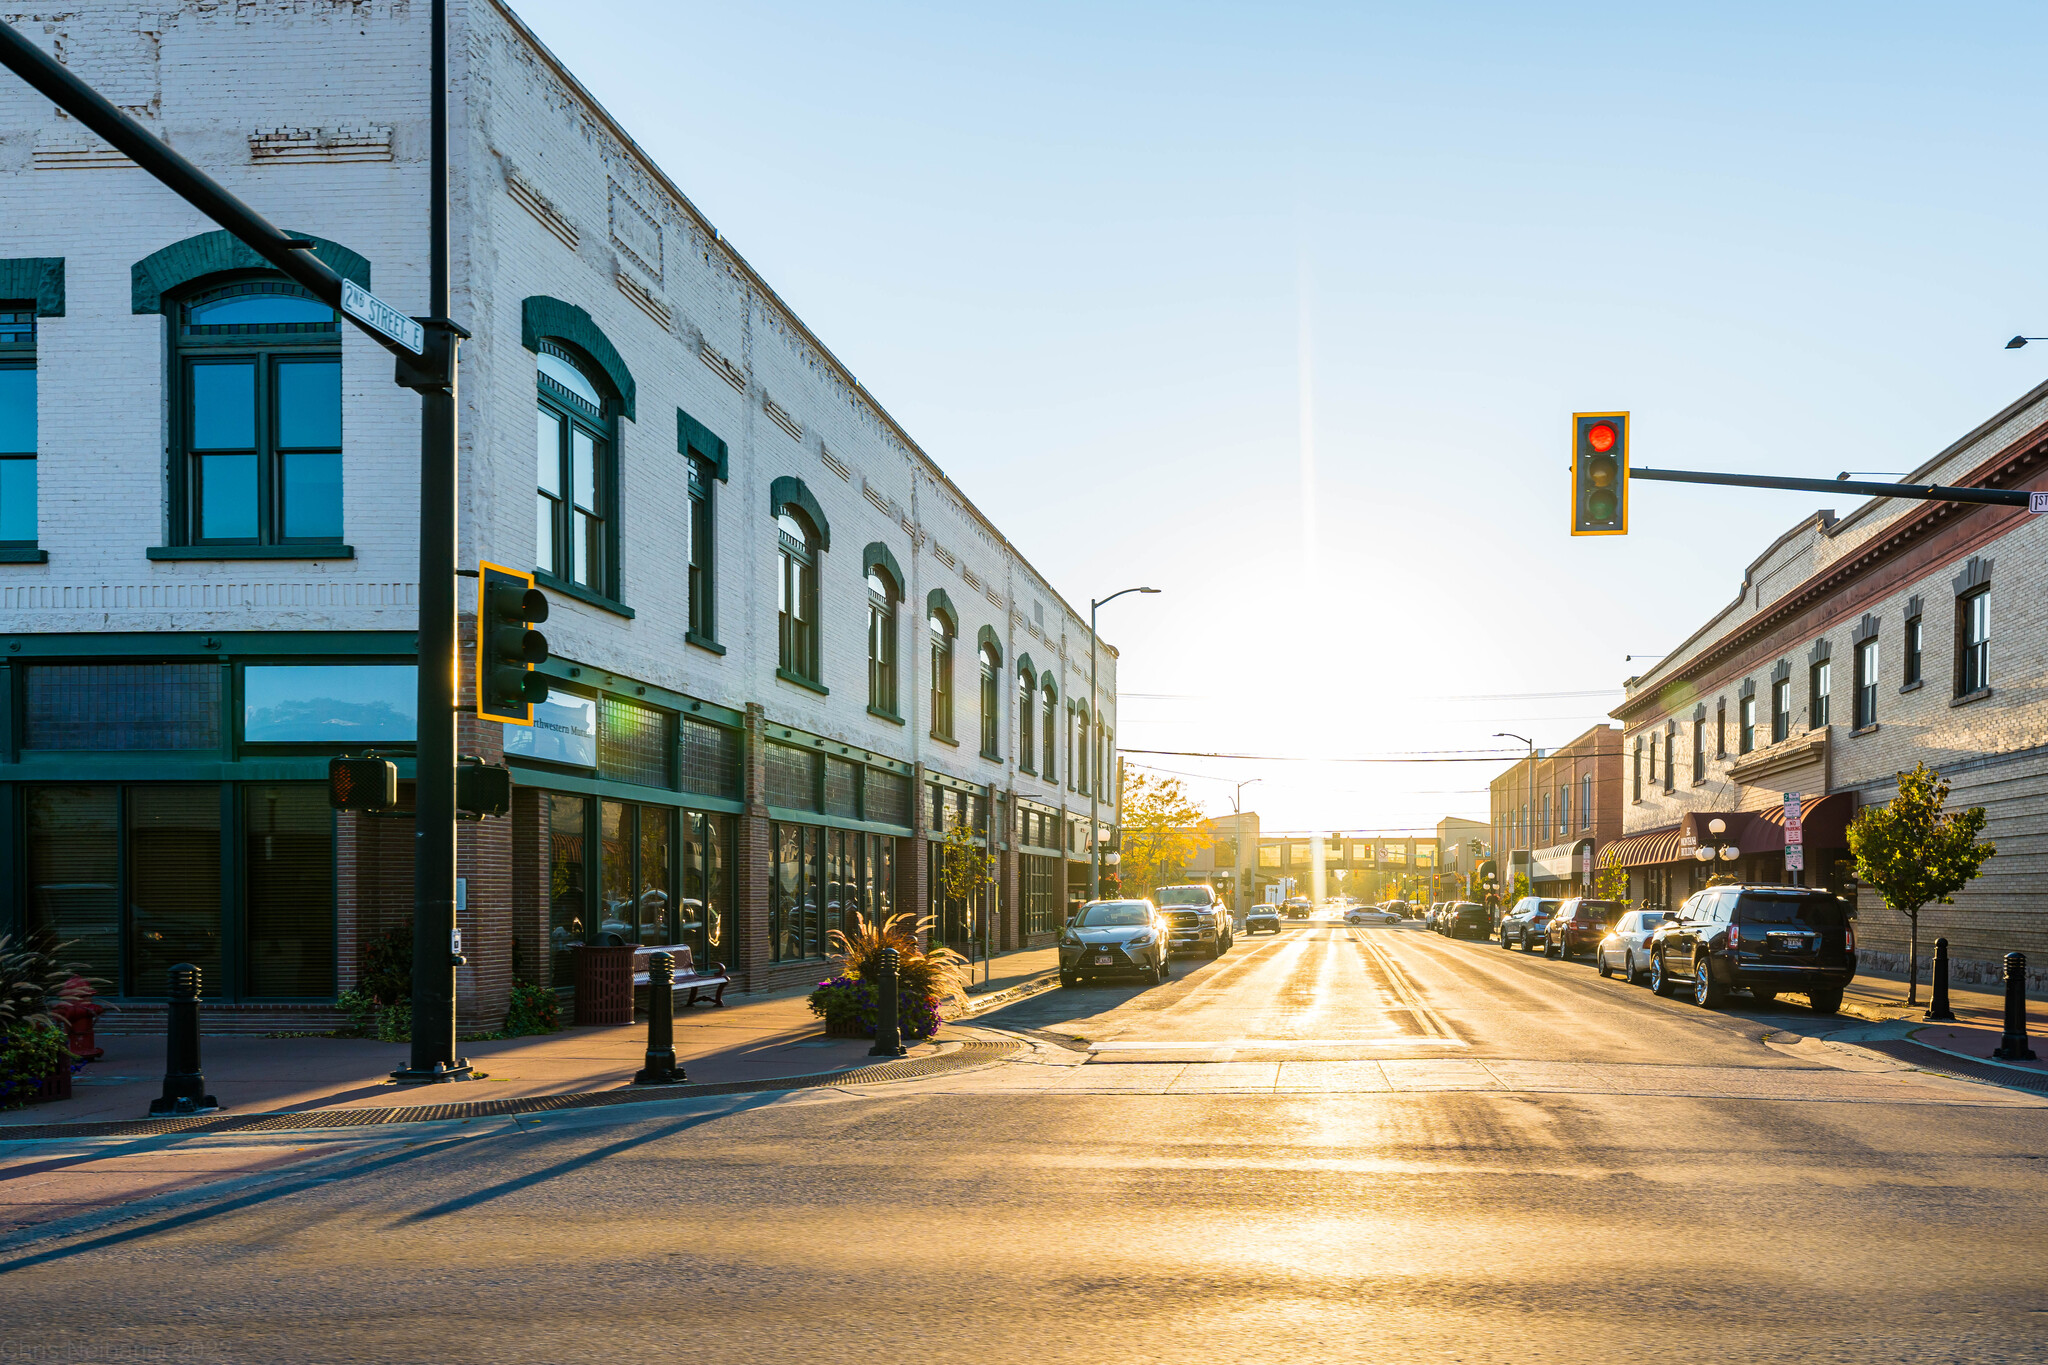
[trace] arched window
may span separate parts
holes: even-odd
[[[898,651],[896,603],[901,591],[892,581],[887,569],[878,564],[869,567],[865,579],[868,590],[868,657],[870,709],[892,717],[898,714]]]
[[[815,683],[821,679],[818,640],[817,533],[799,509],[786,505],[777,517],[778,542],[779,669],[797,679]]]
[[[934,737],[951,741],[954,734],[953,646],[957,628],[950,616],[940,607],[932,606],[928,618],[931,666],[930,689],[931,732]]]
[[[174,527],[185,544],[268,545],[339,543],[343,537],[341,359],[336,312],[295,284],[276,277],[249,277],[204,286],[175,305]]]
[[[1075,790],[1084,793],[1089,790],[1089,774],[1090,732],[1089,717],[1084,709],[1076,712],[1076,743],[1074,772]]]
[[[981,731],[981,755],[993,759],[1000,759],[1000,661],[993,645],[984,644],[978,651],[980,665]]]
[[[1058,781],[1057,745],[1058,725],[1058,697],[1051,673],[1047,673],[1042,680],[1041,741],[1043,756],[1041,776],[1050,784]]]
[[[541,339],[538,357],[536,564],[540,571],[610,597],[615,595],[611,511],[613,503],[612,425],[595,367],[553,340]]]
[[[1035,772],[1035,755],[1036,681],[1032,666],[1028,660],[1020,665],[1018,676],[1017,712],[1019,720],[1019,767],[1026,772]]]

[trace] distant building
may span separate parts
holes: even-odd
[[[1623,836],[1622,735],[1618,728],[1595,726],[1558,749],[1536,751],[1534,757],[1517,763],[1490,784],[1491,817],[1501,893],[1506,897],[1517,875],[1527,875],[1535,895],[1566,896],[1589,884],[1595,857]]]
[[[1323,874],[1322,897],[1349,896],[1367,902],[1401,897],[1442,900],[1450,884],[1443,868],[1439,841],[1433,837],[1351,835],[1339,832],[1259,836],[1256,879],[1261,899],[1283,878],[1293,881],[1292,895],[1317,896],[1316,869],[1319,863]]]

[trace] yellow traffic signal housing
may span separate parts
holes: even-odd
[[[547,677],[532,670],[549,657],[546,636],[531,627],[548,619],[549,607],[546,595],[534,586],[534,576],[487,563],[479,563],[479,607],[477,615],[476,682],[477,713],[479,718],[517,725],[532,725],[532,706],[549,698]]]
[[[1629,414],[1625,412],[1573,414],[1572,491],[1571,535],[1618,535],[1627,533],[1629,461]]]

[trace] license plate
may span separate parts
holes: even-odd
[[[1772,937],[1780,952],[1802,952],[1809,951],[1810,943],[1807,938],[1799,936],[1772,935]]]
[[[1112,964],[1113,958],[1107,955],[1100,955],[1095,958],[1095,965],[1102,966],[1108,966]]]

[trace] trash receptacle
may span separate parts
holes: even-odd
[[[629,1025],[634,1021],[633,946],[584,946],[575,949],[575,1022],[579,1025]]]

